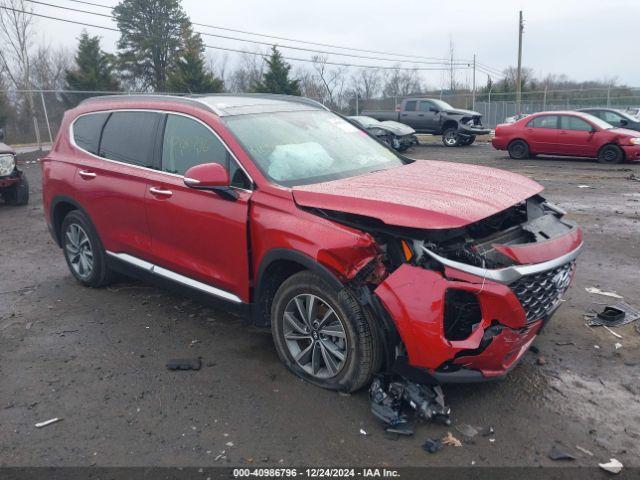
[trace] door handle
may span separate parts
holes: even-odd
[[[154,187],[150,187],[150,191],[153,195],[161,197],[171,197],[173,193],[172,192],[171,190],[168,190],[160,188]]]
[[[418,114],[419,117],[424,117],[424,114]]]
[[[80,176],[85,179],[92,179],[96,177],[97,175],[96,173],[86,170],[80,170],[79,173]]]

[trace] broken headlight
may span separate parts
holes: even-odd
[[[0,176],[5,176],[10,175],[13,171],[15,167],[15,158],[13,154],[2,154],[0,157]]]

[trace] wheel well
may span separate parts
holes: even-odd
[[[508,143],[507,148],[508,149],[514,142],[519,141],[523,142],[529,149],[529,145],[527,141],[521,138],[517,138],[513,139]]]
[[[70,212],[77,209],[78,207],[70,202],[64,201],[59,201],[55,206],[52,213],[52,224],[55,238],[59,246],[61,246],[61,230],[64,219]]]
[[[620,148],[620,146],[614,143],[607,143],[600,147],[600,148],[598,151],[598,155],[599,155],[601,151],[605,148],[610,146],[614,146],[616,148],[622,153],[623,159],[624,160],[626,159],[626,155],[625,154],[624,149]]]
[[[307,269],[304,265],[292,260],[281,259],[271,262],[261,274],[259,278],[259,284],[256,293],[256,297],[254,301],[254,321],[256,325],[265,326],[270,325],[270,316],[273,299],[280,285],[289,277],[299,272]]]
[[[443,133],[446,129],[451,128],[458,128],[458,122],[453,120],[447,120],[443,125],[442,129]]]

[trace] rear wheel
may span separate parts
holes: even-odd
[[[624,154],[621,148],[616,145],[610,144],[602,147],[598,155],[598,162],[602,163],[615,164],[622,162],[624,159]]]
[[[20,182],[7,189],[3,194],[5,201],[10,205],[15,206],[19,206],[28,204],[29,198],[29,185],[26,176],[23,174]]]
[[[442,140],[443,144],[447,147],[457,147],[460,143],[460,138],[457,132],[457,128],[452,127],[444,130],[442,136]]]
[[[514,140],[509,144],[508,148],[508,152],[511,158],[518,160],[529,158],[530,154],[529,147],[525,141],[521,140]]]
[[[109,284],[112,279],[112,273],[107,266],[105,251],[95,229],[86,214],[78,210],[74,210],[64,218],[61,229],[62,246],[67,264],[72,274],[81,284],[91,287],[100,287]]]
[[[273,338],[278,355],[287,368],[298,376],[316,385],[332,390],[355,391],[368,383],[379,364],[377,338],[366,316],[355,299],[344,290],[339,293],[314,272],[304,271],[289,277],[279,288],[275,295],[271,313]]]

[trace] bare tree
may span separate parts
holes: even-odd
[[[368,100],[379,96],[383,83],[383,78],[379,69],[364,68],[352,75],[351,82],[353,91],[363,100]]]
[[[329,68],[327,64],[327,58],[324,56],[312,56],[313,66],[320,84],[325,88],[322,97],[323,103],[327,103],[334,108],[338,108],[344,105],[344,97],[346,82],[345,67]]]
[[[398,97],[419,94],[423,91],[422,83],[417,70],[402,70],[398,68],[388,71],[384,81],[383,94],[386,97]]]
[[[0,62],[7,77],[14,88],[20,90],[31,90],[31,68],[30,49],[33,43],[35,33],[33,27],[33,5],[23,0],[0,0],[0,23],[0,39],[2,46],[0,50]],[[25,93],[27,117],[32,117],[38,143],[39,139],[38,123],[35,115],[35,107],[32,92]]]
[[[241,58],[240,65],[229,75],[228,90],[234,93],[251,92],[252,88],[262,77],[264,66],[264,61],[262,57],[258,55],[247,54],[246,53]]]

